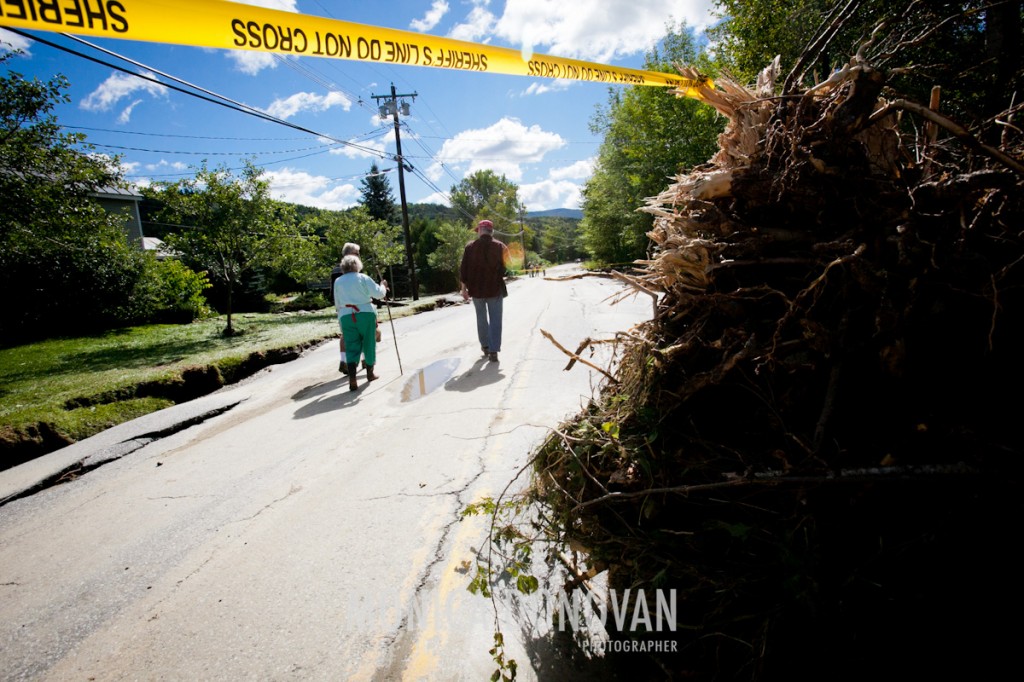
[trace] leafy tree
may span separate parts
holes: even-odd
[[[445,219],[442,214],[436,214],[436,217],[429,218],[423,217],[411,218],[410,225],[411,242],[415,245],[413,250],[419,285],[428,291],[435,291],[443,289],[448,285],[442,281],[445,275],[436,271],[429,263],[429,257],[440,245],[436,235],[440,225]],[[453,217],[447,219],[453,221]],[[411,209],[410,215],[414,214]]]
[[[579,220],[557,218],[543,218],[538,221],[530,221],[531,224],[538,224],[537,231],[538,236],[536,243],[538,255],[545,260],[552,263],[566,262],[583,255],[584,251],[579,230]]]
[[[265,267],[270,275],[277,281],[277,286],[284,285],[286,288],[278,292],[294,291],[296,285],[303,285],[323,278],[323,234],[317,229],[324,211],[320,209],[309,209],[290,204],[276,203],[276,215],[282,229],[274,233],[268,251],[269,257]]]
[[[369,274],[404,261],[404,254],[401,227],[384,221],[372,218],[364,206],[359,206],[342,213],[335,213],[328,217],[324,237],[324,262],[327,272],[340,262],[344,243],[353,242],[360,245],[360,258]]]
[[[438,246],[428,257],[428,261],[431,267],[447,275],[448,282],[452,288],[457,288],[459,283],[459,271],[464,250],[468,242],[472,240],[473,236],[462,224],[446,221],[438,227],[436,234]]]
[[[591,130],[604,136],[593,175],[584,188],[582,229],[587,250],[597,259],[609,263],[629,261],[645,256],[648,240],[646,236],[652,225],[653,216],[635,210],[644,204],[644,199],[662,191],[668,178],[709,160],[717,148],[717,135],[723,130],[724,122],[712,108],[693,99],[678,97],[661,88],[633,86],[624,90],[611,90],[607,105],[596,113],[591,122]],[[659,50],[648,52],[644,69],[656,71],[673,71],[676,63],[708,65],[697,49],[693,33],[681,25],[665,35]]]
[[[720,66],[741,82],[753,82],[759,72],[771,63],[777,54],[783,65],[793,65],[830,8],[836,4],[833,0],[716,0],[716,14],[723,20],[706,31],[716,44],[716,54]],[[818,72],[828,74],[832,60],[826,55],[822,64],[818,64]]]
[[[516,221],[521,208],[518,196],[518,186],[503,175],[499,176],[491,170],[480,170],[468,176],[452,187],[450,192],[452,206],[458,213],[458,219],[468,227],[475,225],[479,220],[486,219],[492,220],[497,230],[508,230]]]
[[[9,69],[0,80],[0,285],[5,295],[5,309],[0,324],[4,342],[58,332],[65,334],[115,324],[129,315],[132,294],[143,266],[140,252],[127,243],[123,217],[109,214],[89,195],[101,189],[126,186],[114,160],[94,155],[83,134],[62,132],[52,109],[59,103],[67,102],[68,80],[59,74],[47,82],[29,80]],[[2,66],[16,57],[16,53],[0,54]]]
[[[439,204],[427,203],[421,204],[409,204],[407,208],[410,220],[410,226],[415,221],[419,219],[426,220],[438,220],[445,219],[458,220],[457,212],[449,206]]]
[[[179,231],[167,236],[168,246],[181,254],[186,263],[198,270],[206,270],[212,279],[222,284],[226,291],[226,336],[236,333],[232,321],[233,301],[246,273],[255,267],[272,263],[285,228],[278,206],[269,196],[269,183],[261,178],[263,171],[248,160],[238,179],[227,168],[211,169],[204,162],[193,178],[187,178],[174,183],[155,183],[154,190],[164,206],[160,214],[162,220],[180,225]]]
[[[383,221],[390,224],[398,222],[395,202],[389,180],[385,173],[381,173],[376,162],[372,162],[369,173],[360,181],[362,199],[360,203],[365,207],[368,213],[373,219]]]
[[[603,144],[601,150],[601,161],[595,167],[594,172],[582,190],[584,217],[581,223],[584,245],[593,258],[602,263],[617,263],[631,260],[640,256],[647,243],[636,243],[636,236],[646,229],[649,223],[635,215],[635,210],[639,205],[639,192],[631,192],[627,180],[616,172],[616,168],[621,160],[613,149],[609,149]]]
[[[741,81],[750,81],[779,54],[783,77],[800,63],[805,86],[828,77],[832,70],[846,63],[860,46],[868,46],[865,55],[873,66],[884,69],[899,63],[900,72],[891,74],[889,85],[899,96],[927,104],[932,86],[938,86],[942,93],[941,109],[962,123],[981,122],[1011,107],[1012,92],[1020,93],[1024,82],[1022,71],[1022,17],[1024,2],[1013,0],[1007,2],[934,0],[924,3],[911,0],[864,0],[854,3],[841,3],[831,0],[715,0],[722,21],[708,32],[716,44],[716,59],[720,66]],[[826,25],[834,35],[804,64],[799,58]],[[892,25],[892,17],[903,17],[897,32],[884,28],[866,45],[874,29],[884,21]]]
[[[211,286],[205,273],[196,273],[178,260],[174,258],[158,259],[151,253],[145,253],[144,258],[144,269],[134,290],[133,303],[136,318],[152,321],[171,323],[187,323],[210,312],[203,293]]]

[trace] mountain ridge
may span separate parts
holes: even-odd
[[[547,210],[526,212],[526,218],[554,217],[578,219],[582,219],[583,215],[582,211],[578,209],[561,208]]]

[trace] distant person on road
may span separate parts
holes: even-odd
[[[489,220],[481,220],[476,227],[478,237],[466,245],[460,267],[461,294],[464,300],[472,300],[475,307],[478,337],[482,352],[493,362],[497,362],[501,348],[502,334],[503,299],[507,294],[504,278],[510,255],[506,245],[493,237],[493,223]]]
[[[361,355],[365,360],[367,382],[378,379],[374,372],[376,347],[377,314],[372,298],[385,298],[388,283],[383,279],[379,285],[361,272],[363,267],[360,257],[351,253],[341,259],[341,276],[335,280],[333,288],[334,300],[339,313],[339,324],[342,332],[345,349],[345,367],[349,380],[349,388],[354,391],[358,388],[356,373]]]

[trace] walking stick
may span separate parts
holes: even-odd
[[[392,315],[390,309],[390,305],[386,305],[393,339],[396,351],[396,356],[399,364],[400,376],[404,374],[397,342],[397,337],[395,333]],[[375,268],[378,274],[378,280],[382,279],[380,268],[375,265]],[[385,305],[387,302],[387,298],[385,298]]]

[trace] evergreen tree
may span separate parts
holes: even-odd
[[[372,162],[369,173],[360,181],[362,198],[360,203],[364,206],[371,217],[395,225],[398,221],[395,201],[390,183],[387,175],[379,170],[377,163]]]

